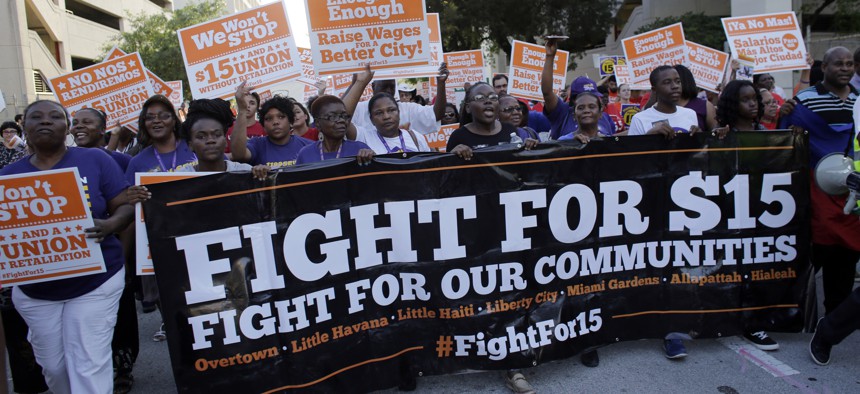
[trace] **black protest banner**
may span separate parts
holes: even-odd
[[[160,292],[174,374],[180,392],[276,392],[292,389],[319,391],[364,391],[397,385],[400,374],[428,375],[470,370],[526,367],[570,356],[590,347],[678,332],[701,338],[740,334],[745,330],[800,330],[799,303],[808,254],[809,182],[806,140],[786,132],[735,133],[724,139],[682,135],[669,142],[653,136],[595,140],[586,145],[548,144],[528,152],[493,148],[467,162],[453,155],[427,154],[401,159],[381,157],[365,168],[345,158],[287,170],[260,182],[245,174],[221,174],[150,186],[153,198],[145,204],[146,220]]]

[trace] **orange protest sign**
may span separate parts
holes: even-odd
[[[429,36],[429,42],[428,46],[430,53],[430,60],[427,66],[404,67],[398,68],[380,70],[375,72],[375,79],[419,78],[428,77],[434,78],[438,74],[438,70],[441,64],[444,53],[442,45],[438,13],[426,13],[426,19],[427,29]]]
[[[484,60],[482,50],[468,50],[466,51],[452,52],[444,54],[444,60],[447,64],[449,71],[449,75],[446,81],[446,97],[449,102],[459,104],[456,100],[455,89],[462,88],[466,82],[473,83],[481,81],[486,81],[487,77],[484,72]],[[436,86],[435,78],[430,78],[430,90],[435,92]]]
[[[283,2],[279,1],[177,31],[193,98],[224,98],[232,96],[240,83],[245,80],[256,89],[272,86],[297,78],[302,74],[299,56],[288,22],[287,12]]]
[[[314,68],[312,56],[312,51],[308,48],[299,47],[298,50],[301,66],[301,76],[297,80],[297,81],[307,85],[314,86],[318,80]]]
[[[806,58],[806,49],[796,16],[793,12],[786,12],[739,17],[722,18],[722,22],[730,48],[733,54],[744,55],[737,57],[753,58],[754,62],[753,73],[758,74],[786,70],[807,69]]]
[[[545,48],[540,45],[514,40],[512,44],[511,59],[509,76],[508,94],[530,100],[543,101],[543,96],[540,89],[541,75],[545,59]],[[553,91],[563,89],[566,77],[569,52],[558,49],[553,65]]]
[[[148,79],[152,86],[153,90],[153,94],[159,94],[168,97],[172,94],[173,90],[169,85],[155,74],[149,70],[145,69]],[[111,50],[105,60],[108,60],[125,55],[127,54],[116,46],[111,49]]]
[[[82,108],[92,107],[103,111],[109,116],[111,123],[119,121],[121,125],[134,127],[137,122],[139,114],[143,104],[152,94],[152,87],[147,78],[141,59],[137,53],[117,57],[49,80],[52,89],[59,102],[63,105],[72,113]]]
[[[693,75],[698,87],[714,92],[718,92],[718,87],[722,84],[729,62],[729,56],[727,53],[715,50],[711,48],[700,45],[687,40],[689,63],[689,68]]]
[[[93,227],[93,222],[79,174],[76,168],[63,169],[0,177],[0,257],[0,282],[5,286],[35,283],[105,272],[105,267],[100,245],[93,240],[87,238],[84,229]]]
[[[633,36],[622,40],[622,44],[625,54],[626,61],[630,71],[631,83],[635,85],[650,85],[649,78],[651,71],[658,66],[663,65],[687,64],[687,49],[683,29],[680,22],[672,25]]]
[[[332,0],[306,0],[313,61],[318,76],[351,73],[362,70],[363,66],[369,63],[377,70],[428,65],[430,58],[428,32],[425,26],[425,1],[390,0],[385,2]]]
[[[154,275],[154,271],[143,213],[142,204],[135,204],[135,238],[137,263],[136,270],[136,275]],[[211,172],[191,172],[181,173],[170,172],[166,173],[135,173],[136,185],[148,185],[192,178],[200,176],[212,174]]]
[[[454,130],[458,129],[460,126],[459,122],[454,124],[442,125],[438,131],[423,135],[427,142],[428,146],[432,149],[436,149],[440,152],[446,152],[447,141]]]

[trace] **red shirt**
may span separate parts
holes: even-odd
[[[259,122],[255,121],[253,124],[247,127],[247,137],[249,140],[254,137],[261,136],[266,136],[266,132],[262,126]],[[225,152],[230,154],[230,136],[232,135],[233,127],[231,126],[228,130],[227,134],[227,138],[228,142]]]

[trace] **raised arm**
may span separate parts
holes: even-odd
[[[367,86],[373,78],[374,74],[369,64],[367,64],[362,72],[358,73],[354,73],[351,85],[350,85],[342,98],[348,114],[353,115],[363,93]]]
[[[230,141],[230,147],[232,156],[232,160],[239,162],[250,162],[252,154],[247,147],[247,129],[248,125],[247,108],[244,104],[246,96],[250,95],[251,86],[247,86],[247,81],[243,81],[237,88],[235,95],[235,99],[238,107],[238,113],[234,123]]]
[[[552,113],[558,104],[559,99],[553,88],[553,68],[555,56],[558,48],[558,44],[557,40],[553,38],[548,38],[545,44],[545,48],[546,52],[545,61],[541,76],[541,90],[544,100],[544,109],[545,113]]]
[[[436,98],[434,104],[434,114],[437,121],[441,121],[444,117],[446,104],[447,104],[446,87],[446,81],[449,74],[447,67],[447,63],[442,62],[439,68],[439,74],[436,78],[437,83]]]

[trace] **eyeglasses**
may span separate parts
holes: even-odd
[[[350,114],[343,112],[345,113],[336,114],[332,114],[321,116],[320,115],[319,119],[331,122],[336,122],[342,120],[349,122],[350,121],[352,116]]]
[[[2,131],[3,134],[11,133],[12,134],[17,134],[17,130],[13,129],[7,129]]]
[[[517,106],[513,106],[502,109],[501,108],[501,112],[506,113],[506,114],[511,113],[517,112],[521,109],[520,108],[517,104]]]
[[[159,119],[163,121],[166,121],[172,118],[172,114],[168,112],[161,112],[156,115],[154,114],[147,114],[144,119],[149,122],[154,121],[157,119]]]
[[[482,94],[478,94],[472,97],[471,102],[487,102],[485,101],[497,102],[499,99],[499,95],[493,93],[493,94],[486,95]]]

